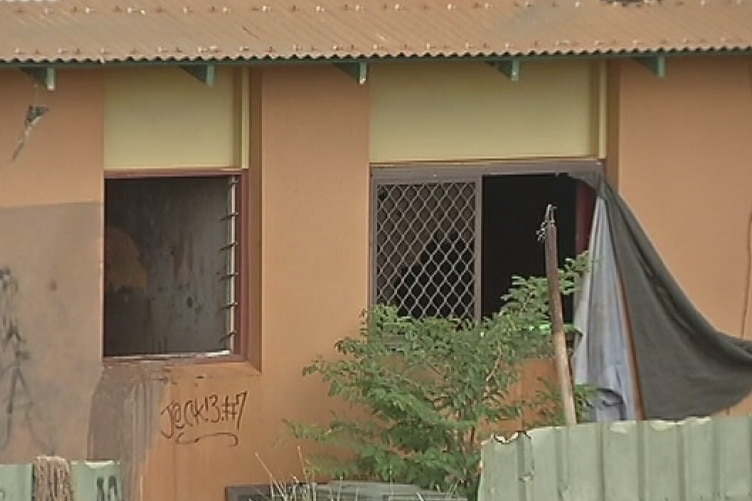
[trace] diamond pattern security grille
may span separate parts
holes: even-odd
[[[375,248],[375,303],[393,305],[400,309],[401,314],[416,317],[443,317],[474,318],[476,310],[476,263],[475,240],[477,229],[476,199],[478,189],[475,181],[448,182],[414,182],[394,184],[376,184],[374,234]]]

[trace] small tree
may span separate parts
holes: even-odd
[[[458,488],[462,494],[474,499],[479,475],[479,431],[501,421],[521,418],[526,402],[513,399],[509,391],[519,380],[523,364],[532,359],[550,356],[552,351],[548,315],[547,284],[545,278],[515,278],[500,312],[479,322],[436,318],[414,319],[400,316],[395,308],[378,306],[366,314],[359,337],[341,339],[335,346],[342,357],[335,360],[317,359],[303,370],[305,375],[318,374],[329,384],[331,396],[341,397],[369,417],[361,419],[335,416],[327,426],[290,423],[296,437],[343,449],[351,453],[347,461],[332,455],[315,457],[313,467],[337,478],[360,479],[402,482],[443,490]],[[568,261],[560,274],[562,294],[571,296],[586,265],[584,257]]]

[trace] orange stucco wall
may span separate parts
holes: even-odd
[[[104,86],[101,71],[60,71],[57,91],[51,92],[35,86],[33,80],[19,71],[3,70],[0,74],[0,255],[0,368],[0,398],[4,403],[0,412],[0,462],[28,462],[37,454],[59,454],[74,459],[86,458],[91,397],[100,375],[101,366],[102,180],[103,137],[102,132]],[[46,106],[50,110],[27,136],[22,153],[13,162],[12,154],[24,130],[24,119],[28,105]],[[3,270],[7,270],[15,284],[13,292],[7,287],[10,280]],[[15,325],[19,336],[12,335],[9,325]]]
[[[752,153],[752,93],[749,59],[729,58],[670,59],[667,78],[658,79],[639,64],[629,61],[612,64],[610,79],[609,168],[620,190],[637,215],[670,269],[696,305],[717,328],[730,334],[752,338],[752,318],[748,313],[746,333],[741,332],[745,291],[748,281],[748,232],[752,210],[752,172],[749,161]],[[734,411],[752,411],[752,405],[745,403]]]
[[[104,81],[100,71],[62,71],[58,76],[57,90],[49,92],[20,71],[2,70],[0,76],[0,168],[2,179],[0,186],[0,207],[25,206],[40,204],[60,204],[74,202],[102,202],[103,196],[102,182]],[[26,110],[29,105],[47,106],[50,110],[29,136],[26,146],[14,163],[11,158],[17,140],[22,133]]]

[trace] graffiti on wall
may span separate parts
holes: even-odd
[[[26,426],[36,446],[48,454],[54,454],[54,447],[50,439],[42,434],[42,428],[34,403],[25,372],[25,368],[31,357],[26,345],[26,341],[20,330],[15,308],[19,285],[10,268],[0,266],[0,451],[5,450],[12,441],[15,423],[20,422]]]
[[[196,397],[184,400],[173,400],[160,411],[160,429],[162,436],[180,445],[194,444],[209,438],[218,438],[227,440],[230,447],[236,447],[239,442],[238,433],[241,427],[244,408],[247,397],[247,391],[229,394],[222,394],[212,393],[200,398]]]

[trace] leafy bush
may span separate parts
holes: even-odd
[[[475,497],[479,475],[480,442],[478,434],[501,421],[519,419],[530,404],[513,399],[510,390],[519,379],[522,367],[528,360],[551,356],[552,346],[548,317],[547,282],[545,278],[516,278],[499,313],[479,322],[435,318],[415,319],[400,316],[393,307],[377,306],[365,315],[360,336],[344,338],[335,344],[342,357],[334,360],[317,359],[303,371],[305,375],[318,374],[329,384],[330,394],[344,399],[365,415],[362,419],[335,416],[327,427],[289,422],[296,438],[309,439],[352,453],[347,461],[335,455],[317,457],[314,467],[336,478],[361,479],[413,483],[425,488],[454,489],[471,498]],[[567,262],[560,274],[562,295],[571,295],[576,289],[578,279],[586,267],[586,259],[582,256]],[[543,408],[556,415],[556,401]],[[539,397],[534,405],[543,405]]]
[[[546,426],[563,426],[565,422],[561,405],[561,393],[558,384],[554,381],[541,379],[542,387],[528,403],[528,408],[534,416],[527,424],[530,428]],[[577,423],[589,422],[590,418],[591,402],[595,395],[595,388],[588,385],[577,385],[573,388]]]

